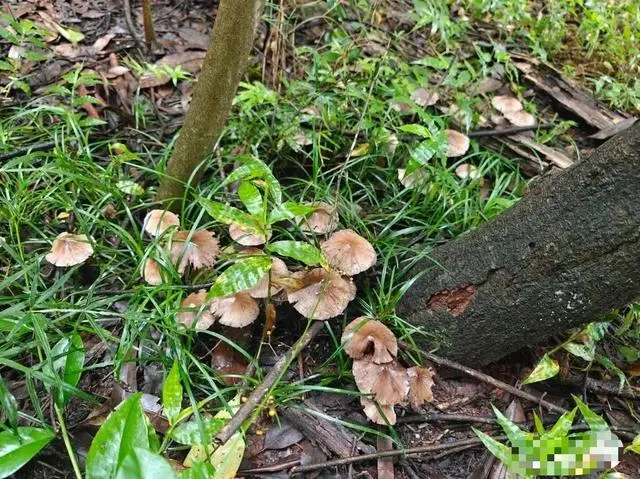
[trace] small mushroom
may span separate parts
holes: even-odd
[[[481,94],[491,93],[496,91],[502,88],[503,84],[501,81],[493,77],[490,76],[485,78],[481,81],[474,87],[472,91],[474,95]]]
[[[214,323],[214,317],[210,310],[206,300],[207,292],[203,289],[196,293],[192,293],[183,300],[180,306],[181,311],[177,315],[178,321],[188,327],[192,327],[193,323],[197,320],[195,327],[202,330],[207,329]]]
[[[161,267],[158,262],[151,258],[147,258],[144,264],[143,271],[143,277],[146,282],[151,285],[159,285],[163,283],[163,280],[161,272]]]
[[[412,105],[408,103],[403,101],[393,100],[391,103],[391,108],[397,112],[405,115],[413,113],[413,109]]]
[[[535,117],[531,114],[523,110],[513,112],[507,112],[503,115],[509,122],[516,126],[523,127],[534,126],[536,123]]]
[[[363,407],[364,414],[366,415],[369,420],[376,424],[383,425],[394,425],[396,422],[396,414],[393,406],[385,406],[377,403],[365,397],[361,397],[360,400]]]
[[[352,276],[368,269],[376,263],[377,256],[375,251],[372,246],[367,240],[350,229],[337,231],[327,240],[321,244],[321,249],[330,265],[345,274]]]
[[[433,394],[431,389],[434,383],[433,379],[434,373],[432,369],[430,369],[419,367],[412,367],[407,370],[407,374],[409,381],[409,391],[408,396],[409,402],[412,408],[417,411],[424,403],[433,400]]]
[[[144,230],[153,237],[159,236],[170,227],[174,226],[178,227],[180,223],[178,216],[173,213],[172,212],[158,209],[154,209],[147,214],[144,220]]]
[[[405,401],[409,390],[409,383],[406,369],[401,366],[395,361],[383,364],[377,364],[367,359],[361,359],[359,360],[354,360],[352,370],[356,384],[361,392],[373,395],[373,399],[383,405],[389,406],[401,403]]]
[[[214,317],[219,317],[219,323],[231,327],[240,328],[248,325],[256,320],[259,314],[259,306],[255,299],[245,292],[241,292],[231,296],[214,299],[211,304],[210,310]]]
[[[464,163],[455,168],[455,172],[457,176],[461,179],[466,180],[474,180],[482,177],[481,176],[480,172],[476,166],[471,164]]]
[[[247,291],[253,298],[266,298],[278,294],[283,288],[277,284],[277,280],[282,277],[285,277],[289,275],[289,271],[286,264],[280,258],[272,257],[272,265],[270,270],[271,280],[268,272],[253,288]],[[271,284],[270,291],[269,288],[270,283]]]
[[[318,320],[326,320],[337,316],[345,310],[349,302],[355,298],[356,288],[351,278],[344,278],[337,273],[319,267],[308,272],[302,279],[303,288],[288,293],[288,301],[293,304],[295,309],[306,318]]]
[[[310,231],[317,234],[328,234],[335,230],[338,224],[338,216],[335,207],[324,202],[320,202],[309,206],[311,206],[317,209],[307,217],[298,216],[294,219],[303,231]]]
[[[258,232],[234,223],[229,226],[229,233],[232,239],[243,246],[258,246],[266,243],[267,239],[271,237],[272,234],[270,230],[267,236]]]
[[[392,331],[379,321],[369,319],[365,317],[359,317],[347,325],[344,330],[341,340],[344,345],[345,352],[351,357],[355,359],[360,359],[371,354],[371,358],[375,363],[379,364],[391,362],[398,355],[398,349],[397,340]]]
[[[432,106],[436,104],[439,100],[439,96],[437,92],[433,92],[425,88],[418,88],[411,94],[411,99],[418,105],[423,107]]]
[[[192,233],[189,231],[178,231],[172,235],[170,249],[172,261],[177,265],[177,269],[180,274],[183,274],[187,266],[191,265],[193,269],[209,268],[213,266],[215,259],[218,255],[220,250],[218,241],[211,232],[204,230],[199,230]]]
[[[56,266],[61,267],[73,266],[84,262],[93,254],[94,250],[88,237],[83,234],[73,234],[66,232],[62,232],[54,240],[52,244],[51,250],[45,257],[48,262]]]
[[[452,130],[446,129],[445,133],[447,137],[447,157],[456,157],[464,155],[468,150],[470,145],[470,141],[468,136],[462,133]]]
[[[511,96],[503,95],[499,95],[493,97],[491,102],[493,107],[497,110],[503,114],[519,111],[523,109],[521,102],[517,99]]]

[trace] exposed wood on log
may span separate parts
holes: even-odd
[[[522,55],[513,55],[521,61],[514,61],[514,66],[523,74],[525,79],[554,99],[564,110],[579,118],[585,123],[596,129],[605,129],[630,117],[629,116],[611,111],[607,107],[592,96],[589,91],[566,78],[558,71],[530,57]]]
[[[613,309],[622,307],[640,296],[640,137],[640,123],[632,127],[598,148],[591,157],[540,181],[516,206],[483,227],[435,249],[430,260],[419,265],[414,272],[421,274],[398,305],[398,314],[434,336],[413,335],[414,340],[422,340],[422,348],[440,347],[440,353],[468,364],[486,364],[522,347],[534,344],[551,335],[562,333],[571,327],[598,319]],[[433,309],[429,307],[430,299],[445,290],[451,291],[474,283],[477,289],[468,306],[457,316],[452,315],[452,306]]]

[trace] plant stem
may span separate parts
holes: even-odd
[[[82,479],[83,477],[79,467],[75,453],[73,450],[69,435],[66,426],[62,412],[58,406],[54,404],[54,407],[58,420],[64,443],[75,474],[77,479]]]

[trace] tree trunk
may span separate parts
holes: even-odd
[[[161,182],[157,195],[157,200],[176,205],[171,201],[182,198],[187,183],[197,184],[203,172],[203,162],[212,151],[224,127],[236,90],[245,70],[253,42],[256,27],[261,15],[263,0],[221,0],[217,12],[211,40],[193,96],[192,102],[173,153],[167,165],[166,175]]]
[[[429,261],[421,264],[415,272],[425,272],[411,287],[398,306],[398,313],[416,326],[421,326],[433,339],[422,341],[423,335],[414,335],[424,348],[440,347],[440,353],[471,365],[487,364],[527,345],[533,345],[554,334],[565,332],[568,328],[599,319],[613,309],[622,307],[640,296],[640,125],[636,125],[598,148],[590,158],[541,180],[517,205],[483,227],[435,249]]]

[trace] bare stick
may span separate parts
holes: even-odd
[[[523,126],[511,127],[507,128],[489,129],[481,129],[473,131],[468,132],[466,136],[470,137],[500,136],[511,135],[524,132],[531,131],[546,129],[551,129],[555,126],[551,124],[535,124],[537,125]]]
[[[286,368],[311,341],[319,332],[324,326],[323,321],[314,321],[310,328],[306,331],[290,349],[287,353],[281,356],[262,382],[251,394],[247,400],[238,410],[229,422],[216,436],[216,440],[222,444],[229,440],[231,437],[249,417],[265,396],[286,370]]]
[[[152,13],[151,0],[142,0],[143,21],[145,41],[146,41],[148,45],[155,41],[155,33],[153,24]]]
[[[133,21],[131,9],[131,4],[130,0],[124,0],[124,6],[125,22],[128,30],[133,39],[134,42],[139,49],[144,52],[144,48],[137,34],[137,30]]]
[[[509,392],[513,395],[545,407],[550,410],[562,414],[569,412],[564,408],[560,407],[533,394],[523,391],[490,376],[451,360],[426,352],[420,350],[419,353],[425,358],[441,366],[443,366],[463,372],[468,375],[505,391]],[[414,349],[410,344],[403,342],[398,343],[403,349],[410,350]]]

